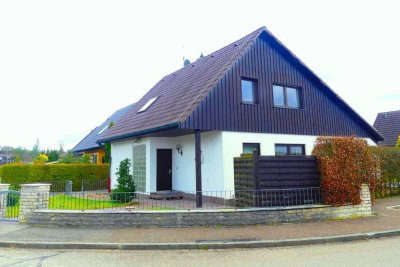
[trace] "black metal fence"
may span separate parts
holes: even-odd
[[[0,221],[18,221],[19,212],[19,208],[20,194],[18,191],[10,190],[6,190],[8,191],[0,191]]]
[[[49,196],[49,209],[66,210],[124,210],[128,211],[143,210],[191,210],[200,209],[196,205],[196,193],[201,193],[202,197],[202,205],[201,209],[240,209],[247,208],[305,206],[323,204],[321,190],[318,186],[317,188],[303,188],[281,189],[256,190],[223,191],[181,192],[173,192],[168,194],[152,193],[126,192],[113,192],[109,193],[91,192],[74,192],[67,194],[57,194]],[[48,197],[46,194],[40,197]]]
[[[57,181],[41,181],[36,183],[41,183],[50,184],[50,192],[53,193],[69,193],[73,192],[73,188],[79,188],[80,192],[93,191],[107,191],[108,189],[108,179],[84,179],[79,182],[79,183],[78,187],[73,185],[72,181],[67,180]],[[20,191],[22,185],[18,184],[10,184],[9,190],[10,189],[11,190]]]

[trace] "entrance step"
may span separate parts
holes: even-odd
[[[159,191],[151,193],[150,193],[149,197],[150,199],[163,200],[173,200],[182,199],[183,197],[183,196],[182,192],[173,190],[171,191],[167,190],[169,191]]]

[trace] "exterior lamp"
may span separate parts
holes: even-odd
[[[182,156],[183,154],[183,149],[182,145],[178,144],[177,146],[176,144],[176,149],[178,153]]]

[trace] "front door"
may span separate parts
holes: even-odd
[[[172,149],[157,149],[157,191],[172,190]]]

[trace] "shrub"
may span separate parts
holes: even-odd
[[[78,192],[81,188],[81,180],[86,179],[107,179],[109,175],[109,165],[79,164],[55,164],[47,165],[25,164],[8,164],[0,167],[0,175],[2,183],[17,184],[42,182],[63,181],[69,180],[73,182],[73,190]]]
[[[113,189],[110,195],[111,199],[115,201],[119,201],[125,203],[131,201],[132,198],[134,198],[134,194],[136,190],[136,189],[132,174],[130,174],[130,169],[132,165],[129,159],[128,158],[126,159],[121,161],[116,173],[115,173],[117,177],[117,185],[115,189]],[[125,194],[128,193],[130,194]]]
[[[389,196],[400,195],[400,148],[394,147],[373,147],[372,150],[376,156],[378,160],[378,164],[380,169],[380,173],[377,177],[376,191],[375,196],[379,198],[385,197]]]
[[[19,204],[20,195],[17,193],[15,193],[11,192],[7,194],[7,205],[8,207],[12,207],[17,205],[18,202]]]
[[[355,205],[361,203],[360,192],[361,188],[361,184],[365,183],[369,185],[371,196],[373,196],[375,186],[377,170],[376,162],[372,152],[369,148],[365,140],[352,137],[318,137],[315,143],[315,146],[312,153],[317,157],[319,169],[321,173],[321,186],[324,193],[324,203],[330,205],[339,206],[348,203]]]

